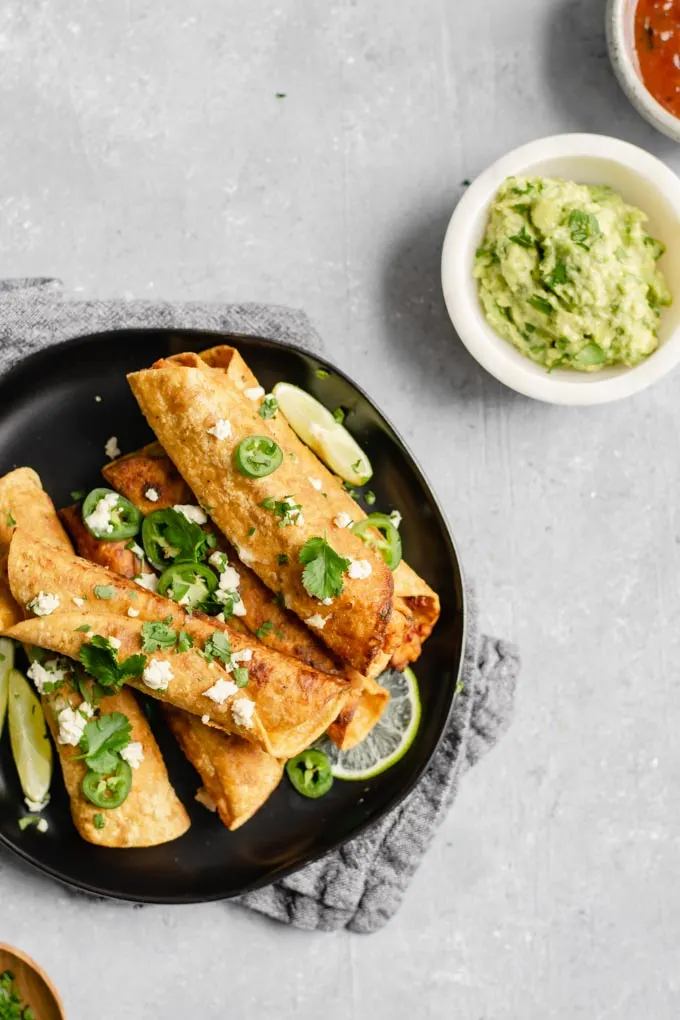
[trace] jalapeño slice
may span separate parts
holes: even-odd
[[[137,535],[142,523],[142,514],[129,500],[109,488],[99,487],[89,492],[82,505],[82,513],[83,521],[88,530],[95,538],[106,541],[118,541],[131,538]],[[99,505],[105,500],[104,509]],[[98,510],[103,512],[97,514]]]
[[[85,797],[98,808],[107,809],[113,809],[119,807],[126,799],[130,791],[132,780],[132,771],[130,765],[121,758],[115,771],[109,775],[103,775],[92,770],[87,771],[82,783],[82,791]]]
[[[159,579],[157,590],[158,594],[165,596],[188,608],[193,609],[206,600],[216,589],[218,585],[218,579],[216,575],[209,567],[202,563],[192,562],[179,562],[173,564],[164,571]]]
[[[333,781],[330,762],[323,752],[312,748],[305,751],[288,761],[286,765],[286,772],[290,781],[297,792],[306,797],[316,799],[325,795],[331,788]]]
[[[238,469],[245,477],[256,478],[264,477],[274,472],[282,463],[283,455],[279,446],[272,440],[263,436],[250,436],[240,442],[235,452],[235,462]]]
[[[402,545],[399,533],[393,522],[388,515],[380,513],[372,513],[365,519],[355,523],[351,528],[352,532],[362,539],[368,546],[377,550],[391,570],[395,570],[402,558]],[[370,533],[370,528],[378,531],[382,537],[377,537]]]

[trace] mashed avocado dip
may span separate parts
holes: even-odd
[[[493,202],[483,243],[476,255],[474,273],[479,282],[479,296],[488,322],[499,335],[508,340],[523,354],[550,370],[560,367],[592,372],[608,365],[636,365],[656,350],[660,308],[672,303],[667,283],[655,264],[666,248],[645,233],[646,214],[626,204],[619,194],[606,186],[583,186],[570,181],[536,177],[510,177],[503,183]]]

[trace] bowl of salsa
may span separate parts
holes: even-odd
[[[611,60],[619,82],[632,104],[655,128],[680,143],[680,0],[608,0],[607,37]]]

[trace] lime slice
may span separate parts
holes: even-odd
[[[373,473],[369,459],[344,426],[335,421],[332,414],[319,401],[302,389],[286,382],[280,382],[274,388],[273,393],[277,400],[280,409],[299,438],[314,451],[325,464],[345,481],[356,486],[361,486],[369,481]]]
[[[0,677],[0,735],[2,734],[8,701],[9,685],[9,674],[14,665],[14,644],[9,638],[0,638]]]
[[[25,797],[32,801],[41,803],[46,799],[50,784],[52,772],[52,747],[46,731],[46,724],[41,704],[26,678],[17,669],[12,669],[9,675],[9,704],[8,717],[11,746],[21,785]]]
[[[324,751],[331,763],[333,776],[338,779],[358,781],[373,778],[390,768],[403,757],[413,742],[418,730],[421,716],[421,705],[417,679],[412,670],[408,667],[403,673],[395,670],[388,670],[379,677],[379,681],[390,693],[390,700],[380,720],[364,740],[351,750],[340,751],[326,736],[314,746]]]

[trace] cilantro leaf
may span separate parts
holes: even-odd
[[[315,537],[308,540],[301,549],[299,555],[299,560],[304,566],[302,577],[302,583],[308,594],[321,600],[339,595],[343,589],[343,575],[350,565],[349,559],[341,556],[330,546],[325,537]]]
[[[215,658],[226,664],[230,664],[232,652],[230,643],[228,638],[222,631],[215,631],[211,637],[206,642],[204,649],[202,653],[207,662],[212,662]]]
[[[186,630],[182,629],[179,632],[178,641],[176,651],[179,653],[187,651],[194,646],[194,639]]]
[[[247,668],[242,667],[238,667],[233,670],[233,679],[239,689],[247,686],[249,677],[249,672]]]
[[[274,418],[278,410],[278,400],[271,394],[267,394],[264,398],[258,412],[259,416],[264,419]]]
[[[144,651],[152,653],[160,649],[165,650],[169,650],[173,648],[177,642],[178,636],[174,629],[166,623],[152,622],[145,622],[142,627],[142,646]]]
[[[288,495],[281,500],[276,500],[270,497],[267,498],[258,504],[262,508],[272,511],[279,519],[278,523],[280,527],[289,526],[294,524],[299,516],[303,506],[294,502],[294,496]]]
[[[216,538],[214,534],[209,535],[201,526],[189,520],[180,512],[169,508],[155,512],[149,517],[149,536],[145,538],[145,544],[152,563],[160,568],[165,566],[170,560],[196,562],[204,559],[206,548],[215,544]]]
[[[92,771],[103,774],[114,772],[117,767],[119,759],[119,751],[130,743],[131,725],[127,717],[118,711],[101,716],[86,724],[79,745],[84,754],[77,756],[84,759],[86,764]]]
[[[547,315],[552,315],[554,310],[553,307],[549,301],[539,295],[534,295],[528,299],[528,304],[530,305],[539,311]]]
[[[586,250],[590,250],[590,245],[593,239],[597,237],[601,232],[597,218],[593,215],[581,210],[574,209],[570,212],[567,223],[570,230],[571,237],[573,242]]]
[[[109,600],[113,598],[115,594],[115,589],[113,585],[96,585],[94,588],[94,594],[97,599],[105,600]]]
[[[95,829],[101,830],[105,825],[105,821],[103,816],[100,812],[93,815],[93,822]]]
[[[532,249],[535,245],[535,240],[529,233],[524,225],[523,225],[519,233],[508,237],[510,241],[526,249]]]
[[[11,510],[7,512],[7,526],[12,527],[16,526],[16,521],[13,516]]]
[[[267,620],[262,623],[262,625],[256,629],[254,633],[257,638],[261,640],[264,637],[271,633],[273,629],[273,624],[271,620]]]
[[[79,659],[88,674],[96,680],[102,687],[118,690],[126,680],[140,676],[146,664],[146,656],[140,654],[131,656],[119,665],[117,654],[110,644],[108,638],[98,635],[94,635],[89,642],[84,643],[81,647],[79,653]]]

